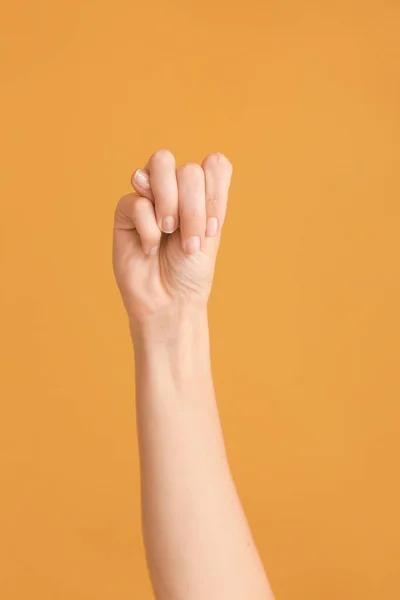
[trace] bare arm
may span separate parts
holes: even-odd
[[[226,456],[212,381],[206,302],[219,236],[204,236],[202,250],[189,255],[184,249],[184,203],[195,193],[189,179],[183,181],[178,171],[177,184],[187,188],[186,194],[179,195],[178,211],[182,228],[171,235],[171,245],[176,242],[176,248],[171,248],[170,255],[174,257],[179,248],[188,273],[176,277],[186,281],[189,273],[193,280],[197,277],[206,292],[189,295],[185,290],[181,297],[167,286],[165,301],[156,295],[154,285],[150,295],[157,308],[151,310],[134,300],[136,310],[132,310],[132,296],[123,295],[128,309],[135,356],[137,419],[141,472],[143,531],[150,574],[157,600],[272,600],[272,594],[232,479]],[[158,167],[155,158],[148,166],[151,180]],[[157,255],[145,258],[147,267],[163,258]],[[204,278],[204,268],[193,262],[204,259],[209,270]],[[173,261],[167,253],[165,259],[171,262],[166,268],[174,274]],[[221,157],[217,156],[216,165],[221,170]],[[178,290],[182,283],[171,279]],[[150,202],[156,202],[149,192]]]

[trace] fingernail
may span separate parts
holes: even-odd
[[[148,255],[149,256],[151,257],[156,255],[158,251],[159,247],[157,244],[156,246],[154,246],[149,250]]]
[[[207,222],[206,232],[206,236],[208,237],[212,237],[217,235],[218,231],[218,219],[214,217],[210,217]]]
[[[167,233],[171,233],[175,231],[176,227],[176,218],[172,216],[167,216],[162,219],[162,226],[161,228],[163,232]]]
[[[140,169],[138,170],[137,170],[134,176],[135,181],[137,185],[144,189],[150,189],[150,187],[149,176],[147,172],[141,169]]]
[[[187,253],[189,254],[193,254],[197,253],[200,249],[200,238],[196,236],[194,236],[187,239],[185,247]]]

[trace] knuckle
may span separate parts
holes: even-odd
[[[157,160],[159,162],[166,162],[168,163],[175,162],[175,158],[172,152],[167,149],[160,149],[156,151],[155,151],[151,157],[151,161]]]
[[[131,194],[124,194],[124,195],[120,197],[116,205],[116,209],[117,209],[123,204],[127,201],[128,201],[131,196]]]
[[[184,223],[185,222],[195,223],[199,223],[202,222],[205,218],[205,216],[202,211],[198,208],[192,207],[193,208],[188,208],[184,215],[182,215]]]
[[[179,170],[182,172],[186,171],[192,173],[201,173],[202,169],[200,165],[194,162],[188,162],[181,166]]]
[[[208,208],[213,209],[217,208],[219,204],[220,199],[220,195],[215,191],[211,191],[207,196],[207,202]]]
[[[217,167],[224,168],[228,170],[232,170],[232,165],[228,158],[224,154],[220,152],[214,152],[205,157],[204,164],[208,167]]]
[[[121,196],[116,204],[114,211],[114,217],[118,217],[121,215],[123,207],[124,207],[129,200],[131,196],[130,194],[126,194],[126,195]]]

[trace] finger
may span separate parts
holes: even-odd
[[[189,254],[193,254],[197,252],[202,248],[205,232],[206,215],[205,198],[205,183],[204,172],[200,165],[193,163],[187,163],[178,169],[177,173],[179,200],[179,214],[182,244],[184,250]]]
[[[176,165],[174,156],[169,150],[159,150],[153,154],[146,165],[145,169],[149,174],[150,186],[154,197],[157,222],[160,229],[166,233],[171,233],[177,229],[179,224],[178,211],[178,187],[176,175]]]
[[[220,232],[225,218],[228,199],[228,195],[233,169],[229,160],[222,153],[211,153],[203,160],[202,167],[205,173],[206,199],[206,211],[207,215],[206,236],[211,237],[217,236]]]
[[[115,229],[120,230],[134,230],[133,215],[133,203],[138,194],[130,193],[120,198],[115,210],[114,221],[114,225]]]
[[[115,228],[124,230],[135,229],[139,236],[142,249],[144,253],[150,256],[154,256],[157,252],[161,238],[161,232],[157,224],[154,210],[154,206],[148,198],[141,197],[136,194],[130,194],[121,198],[117,207],[115,218]]]
[[[148,198],[138,197],[134,203],[133,208],[133,220],[137,231],[140,237],[141,245],[144,253],[150,256],[156,255],[161,241],[161,231],[157,224],[153,203]]]
[[[134,253],[140,251],[140,241],[136,231],[134,231],[134,225],[132,217],[132,197],[137,195],[132,193],[121,198],[118,203],[115,210],[114,217],[113,248],[113,263],[116,274],[121,268],[121,264],[124,264],[126,257],[130,257]]]
[[[150,184],[150,176],[148,170],[144,169],[138,169],[133,172],[131,179],[132,186],[139,196],[146,197],[154,203],[154,196]]]

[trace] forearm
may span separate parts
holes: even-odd
[[[226,456],[211,375],[208,329],[206,311],[167,317],[163,322],[132,325],[131,330],[135,348],[137,419],[141,469],[143,525],[145,542],[151,578],[158,600],[266,600],[272,598],[269,587],[231,476]]]

